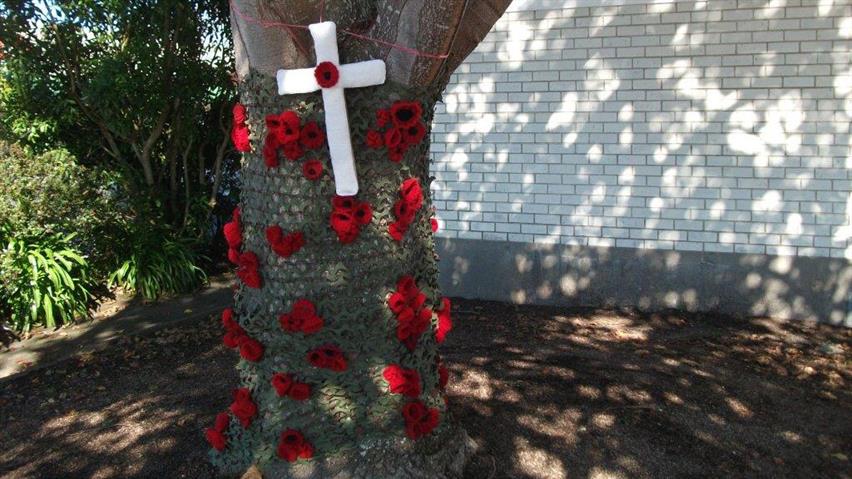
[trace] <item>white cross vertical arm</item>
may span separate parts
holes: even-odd
[[[344,94],[344,89],[379,85],[385,83],[386,71],[383,60],[373,60],[343,65],[339,65],[339,57],[336,35],[336,26],[332,21],[309,25],[309,29],[314,40],[317,63],[330,62],[338,69],[339,79],[335,85],[325,88],[321,87],[317,81],[314,68],[277,71],[278,94],[282,95],[289,94],[302,94],[321,90],[324,104],[326,130],[335,182],[336,193],[342,196],[353,196],[359,191]]]

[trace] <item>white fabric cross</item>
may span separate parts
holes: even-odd
[[[281,69],[277,71],[278,94],[282,95],[289,94],[301,94],[321,90],[325,111],[326,130],[337,195],[352,196],[358,193],[358,184],[350,135],[344,92],[344,88],[355,88],[384,84],[386,77],[386,69],[384,61],[376,60],[340,65],[336,34],[336,24],[332,22],[323,22],[309,25],[309,29],[314,41],[317,66],[329,61],[339,71],[339,78],[334,86],[322,87],[315,76],[316,67],[292,70]]]

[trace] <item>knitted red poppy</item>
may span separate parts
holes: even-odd
[[[279,325],[285,331],[292,333],[300,332],[306,334],[313,334],[321,330],[324,325],[323,319],[317,315],[315,305],[309,300],[303,298],[294,302],[290,312],[283,314],[279,316]]]
[[[428,434],[437,427],[439,420],[439,411],[435,408],[427,408],[421,401],[417,400],[408,403],[402,408],[402,413],[405,423],[405,427],[406,435],[411,439],[416,440]]]
[[[280,458],[289,462],[294,462],[300,458],[307,459],[313,457],[314,449],[312,445],[305,439],[303,434],[299,431],[294,429],[288,429],[282,432],[277,450],[277,454]]]
[[[421,393],[421,386],[420,375],[416,370],[404,368],[396,364],[392,364],[383,369],[383,376],[388,383],[390,392],[396,394],[400,394],[414,398],[418,397]]]
[[[312,121],[308,121],[303,127],[300,134],[301,145],[310,150],[321,148],[325,139],[325,134],[316,122]]]
[[[323,171],[323,167],[322,163],[318,160],[314,159],[305,162],[302,167],[303,176],[308,180],[315,181],[321,178]]]
[[[391,118],[395,126],[401,128],[410,127],[419,122],[422,114],[422,108],[419,102],[415,101],[396,101],[391,108]]]
[[[337,372],[341,372],[346,370],[348,366],[346,358],[340,348],[335,345],[329,344],[316,348],[308,353],[306,358],[310,364],[315,367],[327,369]]]
[[[314,69],[314,75],[319,86],[323,88],[330,88],[336,85],[339,79],[339,72],[336,66],[330,62],[326,61],[321,63]]]
[[[248,428],[257,412],[257,405],[252,401],[250,390],[247,388],[239,388],[234,391],[234,400],[230,406],[229,409],[234,416],[238,418],[243,428]]]

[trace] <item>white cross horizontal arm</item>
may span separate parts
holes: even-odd
[[[371,60],[355,63],[342,65],[340,68],[341,74],[341,81],[343,88],[355,88],[380,85],[384,83],[386,79],[386,69],[385,62],[381,60]]]
[[[315,77],[315,68],[302,68],[304,69],[286,70],[282,69],[278,70],[276,75],[279,95],[292,94],[301,94],[313,92],[320,89]]]

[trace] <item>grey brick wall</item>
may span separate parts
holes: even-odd
[[[517,0],[453,77],[437,114],[433,132],[434,196],[443,237],[499,241],[693,251],[852,258],[852,7],[850,0]]]

